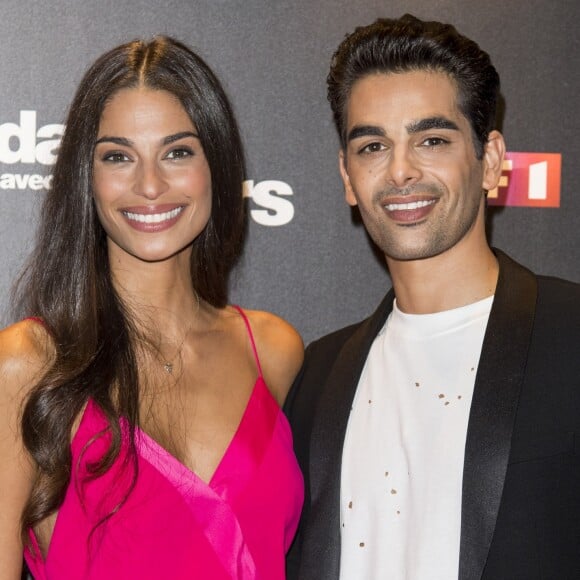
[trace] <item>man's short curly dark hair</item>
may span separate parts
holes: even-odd
[[[473,41],[458,33],[452,25],[431,21],[422,21],[408,13],[398,19],[379,19],[367,26],[357,28],[343,40],[334,54],[327,79],[328,95],[342,147],[346,147],[346,109],[351,90],[357,80],[374,73],[398,73],[421,70],[447,73],[456,85],[458,92],[458,106],[469,122],[472,129],[477,158],[481,158],[489,133],[495,127],[496,111],[500,86],[499,76],[488,55]]]

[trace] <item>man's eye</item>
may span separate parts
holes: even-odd
[[[174,160],[183,159],[189,157],[193,155],[193,151],[186,147],[182,147],[171,150],[166,156],[167,159],[176,159]]]
[[[375,153],[380,151],[384,149],[384,145],[378,142],[375,142],[368,144],[359,150],[359,153],[364,153],[362,154],[369,153]]]
[[[442,138],[438,137],[429,137],[422,142],[422,145],[428,147],[435,147],[447,144],[449,142],[448,141]]]
[[[104,162],[119,163],[129,161],[129,159],[127,155],[121,152],[110,152],[105,154],[104,154],[102,158]]]

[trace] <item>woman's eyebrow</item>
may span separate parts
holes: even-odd
[[[191,137],[199,139],[199,135],[192,131],[184,131],[165,137],[163,140],[163,144],[166,145],[174,142],[184,138]]]

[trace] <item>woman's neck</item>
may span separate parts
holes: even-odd
[[[121,299],[131,312],[134,323],[148,335],[158,334],[161,341],[179,342],[183,336],[199,322],[202,305],[191,281],[189,256],[182,253],[167,260],[156,262],[146,262],[130,256],[122,261],[111,261],[111,269],[113,284]],[[203,307],[204,312],[212,308],[204,302]]]

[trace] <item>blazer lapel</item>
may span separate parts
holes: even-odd
[[[531,272],[514,262],[503,253],[496,251],[500,267],[497,287],[483,344],[470,413],[466,444],[463,483],[459,574],[459,580],[480,580],[486,563],[497,519],[510,452],[512,432],[525,370],[533,326],[537,293],[537,280]]]
[[[373,315],[361,324],[342,348],[329,375],[319,402],[318,412],[313,425],[310,452],[311,507],[308,529],[305,534],[302,557],[304,562],[308,562],[308,577],[320,580],[339,578],[340,552],[340,483],[342,453],[346,428],[355,392],[371,345],[392,309],[394,295],[392,289],[387,295]]]

